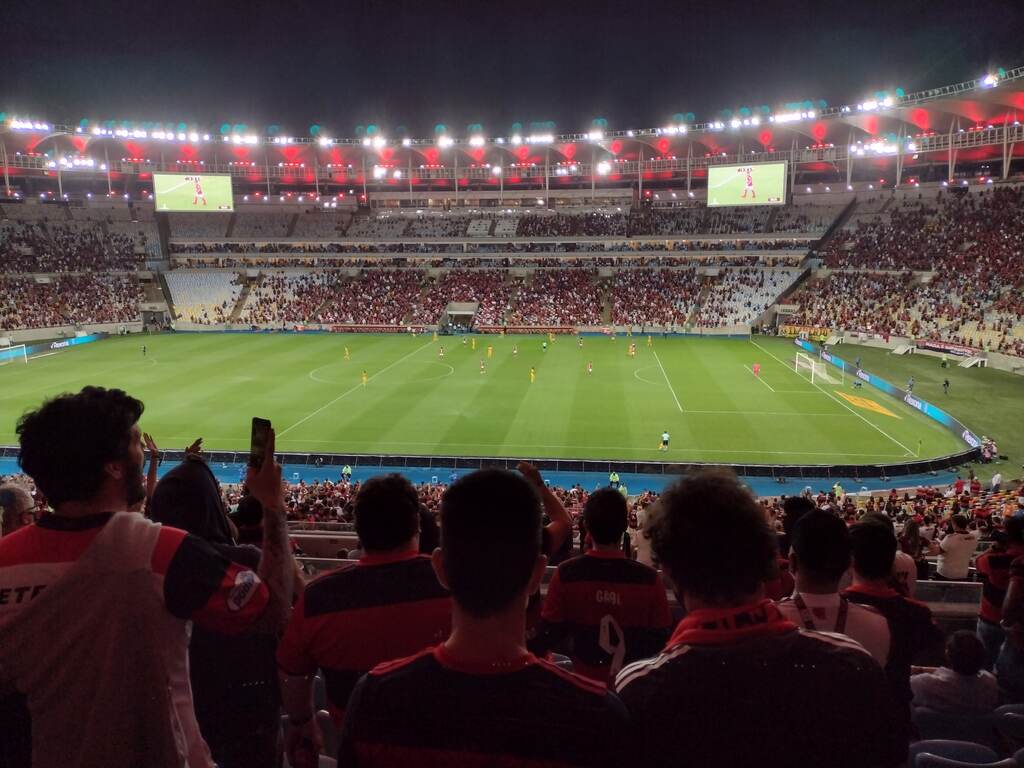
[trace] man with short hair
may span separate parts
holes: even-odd
[[[0,540],[0,620],[0,690],[12,686],[26,695],[32,719],[33,765],[37,768],[146,765],[156,768],[210,768],[213,764],[196,722],[187,673],[188,622],[226,633],[278,632],[285,623],[295,567],[287,548],[281,468],[273,459],[274,440],[271,432],[261,469],[248,472],[247,485],[264,506],[264,539],[258,572],[233,565],[202,540],[125,511],[144,497],[142,435],[138,425],[144,404],[121,391],[88,386],[79,393],[58,396],[19,420],[20,464],[54,508],[38,522]]]
[[[624,664],[656,654],[667,639],[672,622],[664,585],[656,570],[625,557],[620,543],[627,526],[627,502],[615,488],[603,488],[591,495],[584,506],[583,521],[594,546],[584,553],[559,565],[549,584],[542,614],[543,620],[539,643],[542,649],[565,650],[570,655],[576,672],[594,680],[605,682],[612,680]]]
[[[659,500],[649,525],[654,551],[688,613],[659,657],[626,666],[614,684],[631,714],[638,753],[633,756],[635,764],[656,768],[686,764],[716,766],[774,766],[811,765],[874,767],[902,764],[907,754],[906,741],[890,727],[897,713],[880,667],[860,645],[842,636],[802,629],[786,619],[764,595],[764,583],[775,574],[777,553],[775,535],[757,501],[732,473],[718,470],[693,473],[669,488]]]
[[[794,527],[790,563],[796,584],[792,596],[776,603],[780,612],[792,622],[807,629],[844,634],[860,643],[880,665],[885,665],[888,658],[890,639],[886,619],[872,608],[856,604],[839,594],[839,585],[850,564],[850,544],[847,526],[840,518],[828,512],[817,510],[804,515]]]
[[[850,530],[853,559],[854,584],[842,594],[852,602],[873,607],[887,618],[891,638],[889,656],[885,671],[892,691],[902,705],[899,721],[900,727],[909,733],[909,703],[912,697],[909,681],[911,664],[915,656],[940,642],[943,635],[934,622],[929,608],[923,604],[903,596],[891,586],[891,578],[897,547],[897,541],[891,528],[872,520],[854,525]]]
[[[933,578],[937,580],[964,581],[968,579],[971,559],[976,551],[978,537],[977,532],[969,532],[968,527],[968,518],[962,514],[954,514],[950,521],[954,530],[941,539],[937,545],[938,559],[936,573]]]
[[[361,486],[355,501],[355,529],[365,552],[358,561],[334,570],[309,583],[294,610],[276,655],[282,676],[284,707],[290,721],[285,743],[291,766],[305,768],[303,744],[319,749],[323,742],[312,705],[313,675],[322,669],[330,714],[336,727],[341,727],[351,692],[362,675],[382,662],[409,655],[444,640],[451,627],[451,601],[447,591],[437,580],[429,557],[419,554],[420,504],[415,488],[403,476],[392,474],[372,478]]]
[[[362,678],[352,693],[341,738],[339,766],[356,767],[443,765],[499,765],[510,768],[546,765],[609,767],[626,765],[627,716],[621,702],[604,687],[539,660],[527,651],[525,625],[527,599],[540,585],[548,559],[541,553],[541,502],[531,482],[505,470],[485,469],[462,478],[446,491],[441,502],[441,546],[431,558],[438,577],[451,591],[453,606],[452,631],[446,642],[411,657],[381,665]]]

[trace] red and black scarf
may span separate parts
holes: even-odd
[[[668,647],[684,644],[691,645],[718,645],[783,634],[797,630],[797,625],[785,618],[771,600],[765,599],[758,602],[736,607],[699,609],[692,612],[680,622],[669,641]]]

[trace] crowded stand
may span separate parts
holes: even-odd
[[[118,233],[105,233],[101,225],[93,222],[70,223],[49,221],[34,224],[5,222],[0,222],[0,273],[45,273],[91,271],[135,271],[143,257],[136,252],[136,240],[134,236]]]
[[[796,313],[788,318],[788,322],[800,325],[835,328],[885,336],[907,335],[911,327],[910,307],[916,294],[914,274],[910,273],[831,272],[826,278],[805,283],[790,298],[790,302],[800,307]]]
[[[596,270],[585,269],[569,271],[555,269],[545,270],[534,271],[532,278],[521,279],[514,303],[508,314],[508,320],[511,325],[562,326],[583,325],[598,325],[601,321],[603,298]]]
[[[237,273],[224,271],[184,270],[175,270],[166,274],[167,283],[178,319],[201,325],[228,323],[241,291],[240,279]]]
[[[427,285],[413,309],[410,321],[414,324],[437,324],[440,314],[450,302],[479,303],[474,321],[479,325],[496,325],[500,323],[509,306],[512,293],[512,287],[504,271],[455,269],[446,272],[433,283]]]
[[[703,328],[723,327],[752,324],[775,300],[791,286],[800,274],[800,269],[774,268],[763,269],[743,268],[722,269],[716,277],[708,281],[709,287],[698,310],[695,321],[696,325]]]
[[[139,304],[143,297],[137,280],[130,275],[80,274],[41,278],[0,276],[0,331],[80,325],[90,323],[125,323],[138,321],[140,317]]]
[[[317,309],[332,298],[338,276],[328,272],[279,270],[262,275],[257,285],[252,287],[239,316],[239,321],[248,325],[271,325],[308,322],[316,313]]]
[[[410,270],[375,270],[363,272],[358,278],[349,278],[338,282],[331,294],[310,319],[316,322],[331,324],[387,325],[393,326],[401,324],[410,313],[421,295],[423,273]]]
[[[610,287],[612,322],[618,325],[641,326],[683,326],[698,303],[701,287],[701,280],[696,268],[654,270],[640,269],[628,269],[617,272]]]

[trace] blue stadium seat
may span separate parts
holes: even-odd
[[[924,707],[915,707],[913,711],[913,721],[921,740],[941,740],[950,739],[974,743],[991,747],[996,747],[996,733],[995,716],[989,714],[977,716],[957,715],[940,712]]]

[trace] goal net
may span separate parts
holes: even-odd
[[[844,371],[840,368],[830,368],[826,363],[809,355],[798,352],[795,359],[795,371],[806,378],[809,378],[813,385],[823,383],[836,385],[844,383],[845,379]]]
[[[28,358],[26,345],[21,344],[4,347],[0,347],[0,367],[12,363],[28,363]]]

